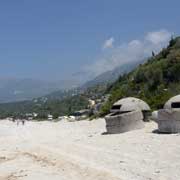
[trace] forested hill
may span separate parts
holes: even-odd
[[[131,72],[125,75],[119,77],[119,78],[107,91],[110,95],[109,101],[105,104],[101,110],[101,115],[108,113],[113,103],[119,99],[125,97],[131,96],[140,98],[146,101],[150,105],[152,109],[162,108],[165,102],[171,97],[175,95],[180,94],[180,37],[175,38],[171,40],[167,48],[162,49],[160,53],[156,55],[153,52],[151,58],[149,58],[147,62],[139,66]]]
[[[10,103],[6,103],[0,104],[0,118],[11,117],[9,116],[18,117],[23,117],[27,113],[31,113],[35,112],[38,113],[38,118],[41,119],[46,119],[48,114],[52,114],[55,118],[62,115],[69,115],[74,112],[79,110],[88,108],[89,102],[88,100],[92,98],[95,99],[100,99],[103,95],[106,90],[107,86],[105,85],[98,85],[93,87],[92,87],[82,91],[80,90],[71,90],[66,92],[61,91],[63,92],[58,91],[53,93],[49,95],[38,98],[33,99],[33,100]]]

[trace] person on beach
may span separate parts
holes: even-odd
[[[23,118],[22,123],[23,127],[25,124],[25,120]]]
[[[17,122],[17,126],[19,126],[19,119],[17,119],[16,122]]]

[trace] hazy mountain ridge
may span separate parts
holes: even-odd
[[[98,83],[97,82],[96,79],[104,76],[102,75],[98,77],[91,81],[97,83],[91,83],[87,86],[86,84],[77,88],[75,88],[67,90],[58,90],[43,96],[33,98],[32,100],[28,100],[19,102],[14,102],[10,103],[0,104],[0,114],[4,117],[12,115],[14,116],[23,114],[31,112],[36,112],[40,114],[40,116],[44,116],[46,114],[51,113],[56,116],[59,115],[63,115],[73,113],[74,110],[79,110],[85,108],[87,108],[88,103],[88,99],[95,98],[101,99],[101,98],[104,94],[109,84],[107,83],[113,82],[118,75],[119,78],[119,73],[121,74],[124,72],[126,72],[132,68],[136,66],[142,61],[122,66],[122,72],[120,67],[117,68],[113,71],[105,73],[107,75],[100,81],[102,82]],[[117,76],[112,76],[115,74]],[[113,79],[110,78],[112,77]]]
[[[124,64],[118,67],[111,71],[103,72],[105,73],[101,74],[93,79],[89,81],[88,81],[82,85],[81,85],[78,87],[63,91],[64,90],[58,90],[48,94],[40,98],[38,98],[38,100],[42,100],[46,99],[53,100],[61,100],[61,99],[73,96],[80,94],[83,94],[88,88],[92,88],[96,86],[102,85],[102,86],[111,84],[112,83],[116,81],[120,75],[130,72],[132,69],[136,67],[140,64],[145,62],[145,60],[140,60],[142,61],[131,62]]]
[[[120,75],[124,74],[125,73],[129,73],[129,72],[140,64],[145,62],[145,60],[141,60],[139,61],[131,62],[123,64],[110,71],[105,72],[99,75],[93,79],[85,83],[82,87],[85,88],[91,87],[96,85],[110,83],[110,84],[116,81]]]
[[[5,78],[1,78],[0,81],[0,103],[18,101],[31,100],[31,99],[43,96],[50,93],[59,90],[63,89],[61,90],[67,89],[72,87],[72,82],[65,81],[53,82],[49,82],[40,80],[28,79],[19,79]]]

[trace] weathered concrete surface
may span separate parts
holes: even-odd
[[[178,96],[175,96],[171,98],[165,103],[164,108],[165,109],[174,109],[172,107],[172,103],[176,103],[180,102],[180,95],[176,95]]]
[[[119,112],[135,111],[141,110],[142,111],[150,111],[150,108],[148,104],[142,100],[137,98],[131,97],[125,97],[127,98],[123,98],[116,102],[116,104],[115,102],[113,106],[118,106],[119,104],[120,108],[118,109],[113,109],[112,107],[111,112],[114,113],[112,112],[117,112],[121,111]]]
[[[137,98],[131,97],[126,97],[121,99],[115,103],[113,105],[112,109],[109,111],[112,113],[120,112],[124,112],[141,111],[143,114],[143,121],[145,121],[145,122],[149,121],[149,117],[151,114],[150,112],[150,108],[148,104],[142,100]]]
[[[179,133],[180,131],[180,110],[167,109],[163,109],[158,111],[158,117],[156,121],[158,124],[158,126],[159,132],[170,133]]]
[[[108,133],[113,134],[126,132],[129,131],[142,128],[144,127],[143,119],[143,115],[141,111],[131,111],[133,112],[129,112],[121,114],[116,115],[110,114],[105,117],[106,123],[107,134]]]

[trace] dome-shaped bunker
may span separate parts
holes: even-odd
[[[171,98],[165,103],[164,108],[165,109],[180,109],[180,95],[176,95],[178,96],[175,96]]]
[[[144,127],[143,119],[147,118],[146,117],[146,112],[148,112],[151,110],[150,109],[149,105],[145,102],[137,98],[132,97],[128,97],[120,100],[113,104],[111,111],[111,114],[110,114],[105,117],[106,123],[106,128],[108,133],[120,133],[132,130],[137,129]]]
[[[144,117],[143,120],[147,121],[147,116],[149,115],[150,109],[149,105],[144,101],[140,99],[132,97],[126,97],[128,98],[124,98],[120,100],[113,104],[112,109],[111,107],[111,111],[112,113],[117,112],[123,113],[125,112],[138,111],[142,111]]]
[[[171,98],[165,103],[164,108],[164,109],[159,110],[158,113],[156,121],[158,124],[158,128],[159,132],[168,133],[176,133],[180,132],[180,95],[178,95]]]

